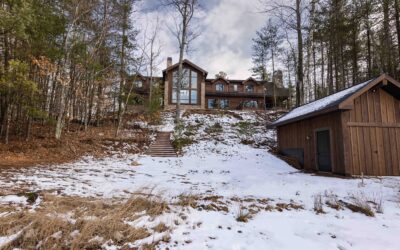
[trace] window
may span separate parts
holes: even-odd
[[[198,104],[198,76],[197,72],[192,71],[188,69],[184,69],[183,72],[182,83],[180,93],[180,103],[183,104]],[[173,72],[173,80],[172,99],[172,103],[176,103],[177,101],[177,96],[178,74],[178,70],[177,70]]]
[[[239,85],[235,84],[233,86],[233,91],[236,92],[238,91],[238,86]]]
[[[220,92],[224,91],[224,84],[222,83],[218,83],[215,85],[216,91],[220,91]]]
[[[246,92],[249,93],[253,93],[254,91],[254,86],[252,85],[246,85]]]
[[[209,99],[208,102],[208,108],[211,109],[224,109],[229,108],[229,100],[225,99],[217,100],[219,99]]]
[[[141,80],[137,80],[134,82],[134,86],[137,88],[142,88],[143,86],[143,82]]]
[[[243,107],[248,108],[258,108],[258,104],[257,101],[251,100],[250,101],[246,101],[243,103]]]
[[[219,105],[221,109],[224,109],[229,108],[229,101],[227,99],[223,99],[219,101],[221,102],[219,104],[221,105]]]
[[[213,109],[217,108],[216,101],[215,99],[208,99],[208,107],[209,109]]]

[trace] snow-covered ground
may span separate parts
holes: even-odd
[[[215,203],[228,208],[215,211],[211,209],[201,209],[201,206],[185,207],[182,212],[188,217],[180,223],[170,221],[171,233],[171,241],[160,245],[161,250],[167,247],[171,249],[364,249],[400,249],[398,238],[400,234],[400,178],[393,177],[360,179],[346,179],[317,176],[300,172],[268,152],[268,146],[274,138],[274,132],[265,130],[261,118],[252,112],[236,112],[235,115],[219,114],[193,114],[183,117],[183,130],[176,134],[191,139],[193,144],[184,148],[182,158],[154,158],[143,155],[117,155],[103,159],[95,159],[88,157],[78,162],[54,166],[3,170],[0,175],[0,190],[5,194],[14,194],[21,190],[46,191],[64,195],[115,198],[126,198],[136,191],[146,189],[153,190],[172,203],[176,201],[179,195],[203,197],[218,197]],[[339,210],[329,207],[326,202],[341,204],[367,204],[374,213],[375,217],[369,217],[361,213],[356,213],[341,205]],[[322,200],[323,213],[317,214],[314,210],[315,202],[318,198]],[[237,218],[240,213],[247,214],[249,211],[252,217],[246,222],[238,222]],[[172,120],[169,115],[163,130],[170,129]],[[199,204],[207,205],[207,199],[200,199]],[[6,197],[0,198],[0,205],[7,201]],[[22,202],[14,197],[9,200]]]

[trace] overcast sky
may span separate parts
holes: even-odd
[[[251,53],[252,39],[255,35],[255,32],[265,24],[268,18],[265,14],[256,13],[260,8],[259,0],[200,0],[203,10],[195,21],[201,34],[191,45],[192,51],[185,57],[209,72],[209,78],[211,78],[220,71],[225,71],[230,79],[238,78],[245,79],[251,76],[251,72],[248,70],[252,67],[251,58]],[[160,22],[160,28],[159,37],[162,49],[160,69],[164,69],[166,64],[166,57],[171,56],[175,64],[178,60],[179,50],[177,41],[170,29],[174,27],[174,15],[164,7],[156,7],[161,0],[144,0],[138,12],[141,28],[148,26],[150,31],[152,21],[159,18]]]

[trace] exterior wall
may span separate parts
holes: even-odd
[[[354,175],[372,175],[376,176],[391,175],[400,175],[400,102],[395,98],[379,87],[375,87],[362,95],[355,99],[353,109],[343,112],[342,116],[344,137],[349,139],[345,141],[345,158],[348,173]]]
[[[332,169],[333,173],[342,174],[346,174],[344,165],[343,144],[343,137],[341,123],[341,112],[339,111],[303,120],[278,127],[277,131],[278,135],[278,149],[281,151],[287,149],[302,149],[304,152],[304,164],[303,168],[306,170],[318,170],[317,162],[316,141],[316,130],[321,129],[329,129],[330,131]]]
[[[208,104],[208,100],[212,99],[223,100],[229,100],[229,107],[226,109],[247,109],[260,110],[264,109],[264,93],[263,86],[252,81],[249,81],[243,84],[243,82],[228,82],[221,79],[213,82],[207,82],[205,90],[206,94],[205,108],[209,109]],[[258,105],[258,108],[242,108],[241,104],[246,101],[257,101]],[[217,91],[215,85],[219,83],[224,84],[224,91]],[[250,85],[254,86],[254,91],[251,93],[246,93],[246,85]],[[234,90],[234,85],[237,85],[237,91]]]

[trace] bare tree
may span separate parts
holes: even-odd
[[[158,35],[159,31],[159,20],[157,16],[157,20],[155,22],[154,28],[152,32],[149,37],[145,37],[148,41],[148,45],[145,46],[150,48],[145,52],[148,62],[148,75],[150,80],[149,83],[149,101],[151,102],[152,98],[152,94],[154,82],[154,73],[157,69],[161,62],[157,60],[160,57],[161,53],[161,46],[157,44]]]
[[[296,83],[296,106],[300,106],[303,102],[304,86],[304,71],[303,67],[304,62],[303,49],[303,13],[307,5],[305,0],[286,1],[282,0],[276,0],[272,1],[265,1],[266,6],[264,12],[273,14],[287,29],[293,30],[296,32],[297,44],[297,58],[296,66],[297,64],[296,74],[297,78]]]
[[[183,62],[184,54],[187,50],[189,46],[190,42],[198,36],[190,27],[192,21],[195,13],[200,7],[198,0],[165,0],[166,5],[171,7],[175,11],[179,14],[180,18],[179,23],[176,23],[176,30],[173,32],[177,39],[179,44],[179,63],[178,74],[177,91],[176,114],[175,121],[177,124],[180,120],[180,92],[182,84],[183,78]]]

